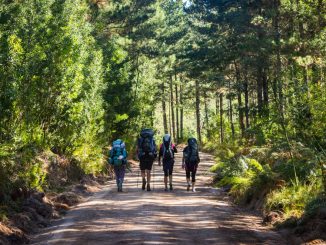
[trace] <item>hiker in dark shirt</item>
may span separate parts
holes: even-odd
[[[182,168],[185,169],[186,173],[187,187],[187,191],[189,191],[192,184],[192,191],[195,192],[195,188],[196,176],[198,165],[200,161],[197,140],[194,138],[189,138],[188,140],[188,144],[184,149],[183,151]],[[190,184],[190,174],[191,176],[191,185]]]
[[[147,183],[147,191],[151,191],[150,183],[151,179],[151,172],[153,163],[157,156],[157,149],[154,138],[154,131],[151,129],[143,129],[140,134],[140,136],[137,141],[137,153],[140,163],[140,167],[142,179],[142,190],[146,190],[145,189]]]
[[[168,189],[167,185],[168,181],[168,176],[169,178],[169,185],[171,192],[173,189],[172,181],[172,177],[174,162],[174,155],[177,151],[177,150],[174,144],[172,144],[171,140],[171,136],[167,133],[163,138],[163,142],[160,147],[159,156],[159,167],[161,164],[161,157],[163,161],[164,181],[165,187],[165,191],[169,190]]]

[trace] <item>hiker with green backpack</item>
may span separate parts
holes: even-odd
[[[142,179],[142,190],[145,190],[145,186],[147,189],[147,191],[151,191],[150,183],[151,179],[151,172],[154,160],[156,159],[157,155],[157,151],[155,142],[154,137],[154,131],[151,129],[143,129],[141,132],[137,142],[137,152],[138,158],[140,162],[140,167]]]
[[[109,162],[114,168],[114,170],[116,178],[116,182],[118,190],[118,192],[122,192],[122,185],[123,185],[126,168],[127,162],[127,150],[126,152],[125,144],[121,139],[117,139],[112,143],[112,147],[109,153]]]
[[[192,191],[195,192],[196,190],[195,191],[196,174],[199,162],[200,162],[198,146],[197,141],[195,138],[189,138],[188,140],[188,144],[184,149],[183,151],[182,168],[185,169],[186,173],[187,187],[187,191],[189,191],[192,184]],[[191,185],[190,184],[190,174],[191,176]]]

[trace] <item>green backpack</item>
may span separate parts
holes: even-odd
[[[122,140],[118,139],[112,143],[112,149],[110,150],[110,154],[109,163],[112,165],[117,166],[121,166],[122,164],[126,163],[126,153],[125,144]]]

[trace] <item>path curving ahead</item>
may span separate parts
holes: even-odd
[[[263,244],[270,245],[275,244],[279,245],[286,244],[280,235],[261,225],[261,218],[241,211],[223,199],[223,196],[218,189],[214,189],[208,185],[211,175],[208,170],[213,163],[213,157],[201,152],[201,162],[198,174],[197,193],[186,192],[184,171],[180,167],[181,153],[177,153],[174,177],[174,191],[165,192],[163,188],[163,173],[160,166],[155,165],[153,191],[151,192],[142,191],[138,168],[133,168],[133,172],[126,175],[123,193],[116,193],[115,181],[111,181],[107,187],[93,196],[87,201],[77,206],[72,210],[61,220],[54,222],[52,227],[48,228],[34,238],[32,244],[72,244],[76,245],[123,244],[183,244],[187,245],[198,244]]]

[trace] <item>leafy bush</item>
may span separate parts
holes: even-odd
[[[281,189],[272,191],[267,197],[265,205],[265,209],[268,211],[280,210],[285,213],[285,218],[293,216],[297,217],[301,216],[304,212],[308,204],[313,202],[319,195],[321,190],[321,186],[320,181],[309,185],[303,184],[296,185],[286,186]]]

